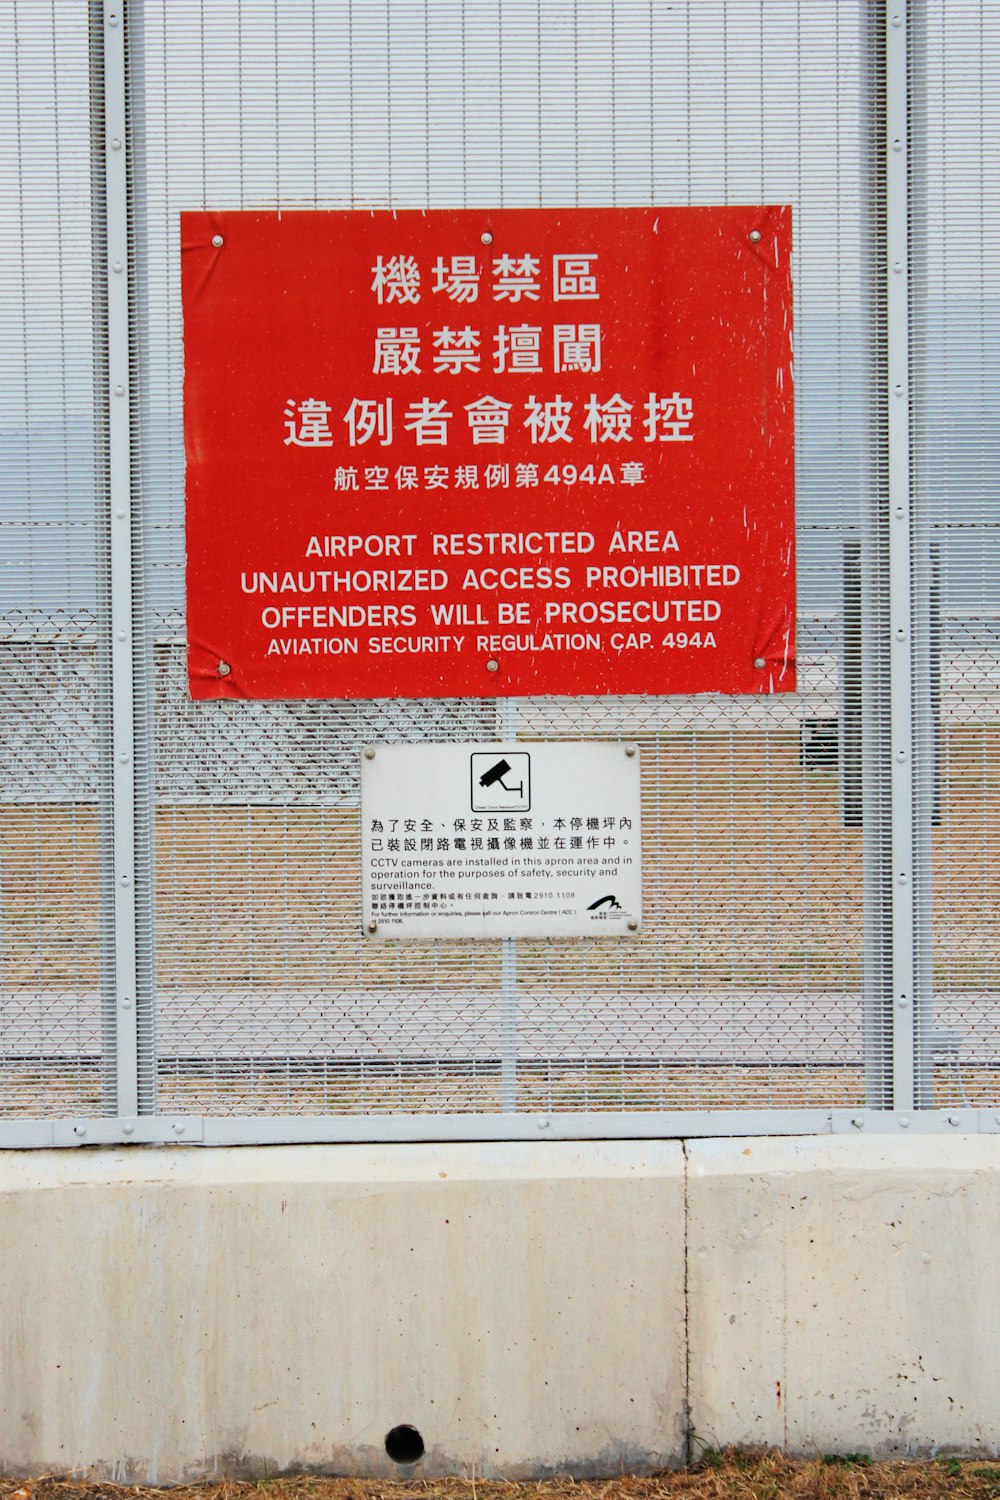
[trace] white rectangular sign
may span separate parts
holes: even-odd
[[[363,751],[361,786],[363,919],[365,933],[373,938],[632,936],[641,929],[640,760],[634,744],[522,743],[504,744],[435,744],[370,746]]]

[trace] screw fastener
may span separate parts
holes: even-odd
[[[229,675],[232,670],[231,665],[224,661],[220,661],[218,665],[217,672],[220,677]]]
[[[217,234],[212,237],[212,245],[217,248],[221,247],[224,243],[224,239],[221,235]]]
[[[634,919],[628,919],[627,926],[628,930],[633,932],[638,931],[638,922]]]
[[[762,669],[766,667],[767,663],[765,658],[761,657],[757,657],[754,661],[755,668]]]
[[[491,232],[487,230],[482,233],[481,238],[481,242],[485,245],[491,245],[493,242],[493,236]]]
[[[366,930],[371,934],[377,933],[378,928],[378,922],[373,920],[367,923]]]
[[[625,755],[629,758],[634,758],[637,752],[637,747],[632,744],[625,745]]]
[[[374,759],[376,755],[376,750],[372,747],[366,747],[364,750],[364,757],[369,761]]]
[[[486,664],[488,671],[495,672],[499,670],[499,662],[495,659],[489,659]]]

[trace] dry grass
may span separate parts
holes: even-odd
[[[979,1461],[871,1462],[863,1455],[795,1461],[776,1452],[742,1453],[707,1450],[698,1464],[683,1470],[646,1477],[623,1476],[612,1481],[582,1482],[569,1477],[526,1483],[485,1481],[470,1477],[454,1477],[431,1481],[358,1480],[302,1476],[181,1486],[167,1491],[137,1486],[127,1487],[47,1476],[23,1482],[0,1480],[0,1500],[158,1500],[438,1500],[600,1500],[768,1500],[947,1500],[996,1500],[1000,1495],[1000,1464]]]

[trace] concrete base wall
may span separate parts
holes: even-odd
[[[996,1375],[1000,1345],[1000,1139],[994,1136],[700,1141],[689,1148],[688,1316],[691,1421],[696,1433],[720,1444],[777,1445],[797,1454],[860,1451],[883,1457],[954,1452],[996,1455],[1000,1441],[1000,1404]]]
[[[1000,1433],[994,1374],[1000,1331],[1000,1141],[998,1137],[584,1143],[95,1150],[0,1155],[0,1472],[80,1471],[120,1480],[168,1483],[202,1475],[305,1469],[373,1475],[461,1472],[518,1477],[560,1470],[598,1475],[683,1462],[690,1419],[695,1444],[779,1444],[794,1452],[997,1452]],[[385,1453],[385,1433],[402,1422],[419,1429],[427,1450],[418,1464],[401,1472]]]
[[[341,1473],[396,1474],[383,1438],[398,1423],[417,1427],[427,1447],[416,1473],[532,1474],[573,1466],[604,1474],[677,1462],[684,1442],[683,1153],[678,1143],[172,1149],[0,1155],[0,1467],[12,1472],[86,1470],[120,1480],[170,1483],[195,1475],[313,1467]]]

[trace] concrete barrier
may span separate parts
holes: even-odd
[[[9,1473],[82,1471],[123,1481],[169,1483],[197,1475],[305,1468],[360,1474],[400,1473],[385,1451],[385,1433],[404,1423],[419,1430],[427,1451],[412,1473],[540,1474],[555,1469],[605,1474],[678,1462],[684,1448],[683,1156],[677,1143],[348,1146],[8,1153],[0,1158],[0,1467]]]
[[[688,1149],[688,1259],[689,1403],[697,1443],[780,1446],[794,1454],[861,1451],[880,1457],[924,1455],[952,1451],[995,1456],[1000,1439],[996,1370],[1000,1333],[1000,1140],[993,1136],[723,1140],[693,1142]]]
[[[520,1477],[559,1471],[593,1475],[676,1464],[701,1444],[782,1445],[791,1452],[997,1453],[995,1351],[1000,1345],[1000,1137],[902,1137],[645,1142],[197,1148],[12,1152],[0,1156],[0,1472],[74,1471],[136,1483],[301,1469],[368,1475],[460,1473]],[[400,1467],[386,1454],[385,1435],[400,1425],[418,1430],[425,1452],[416,1464]]]

